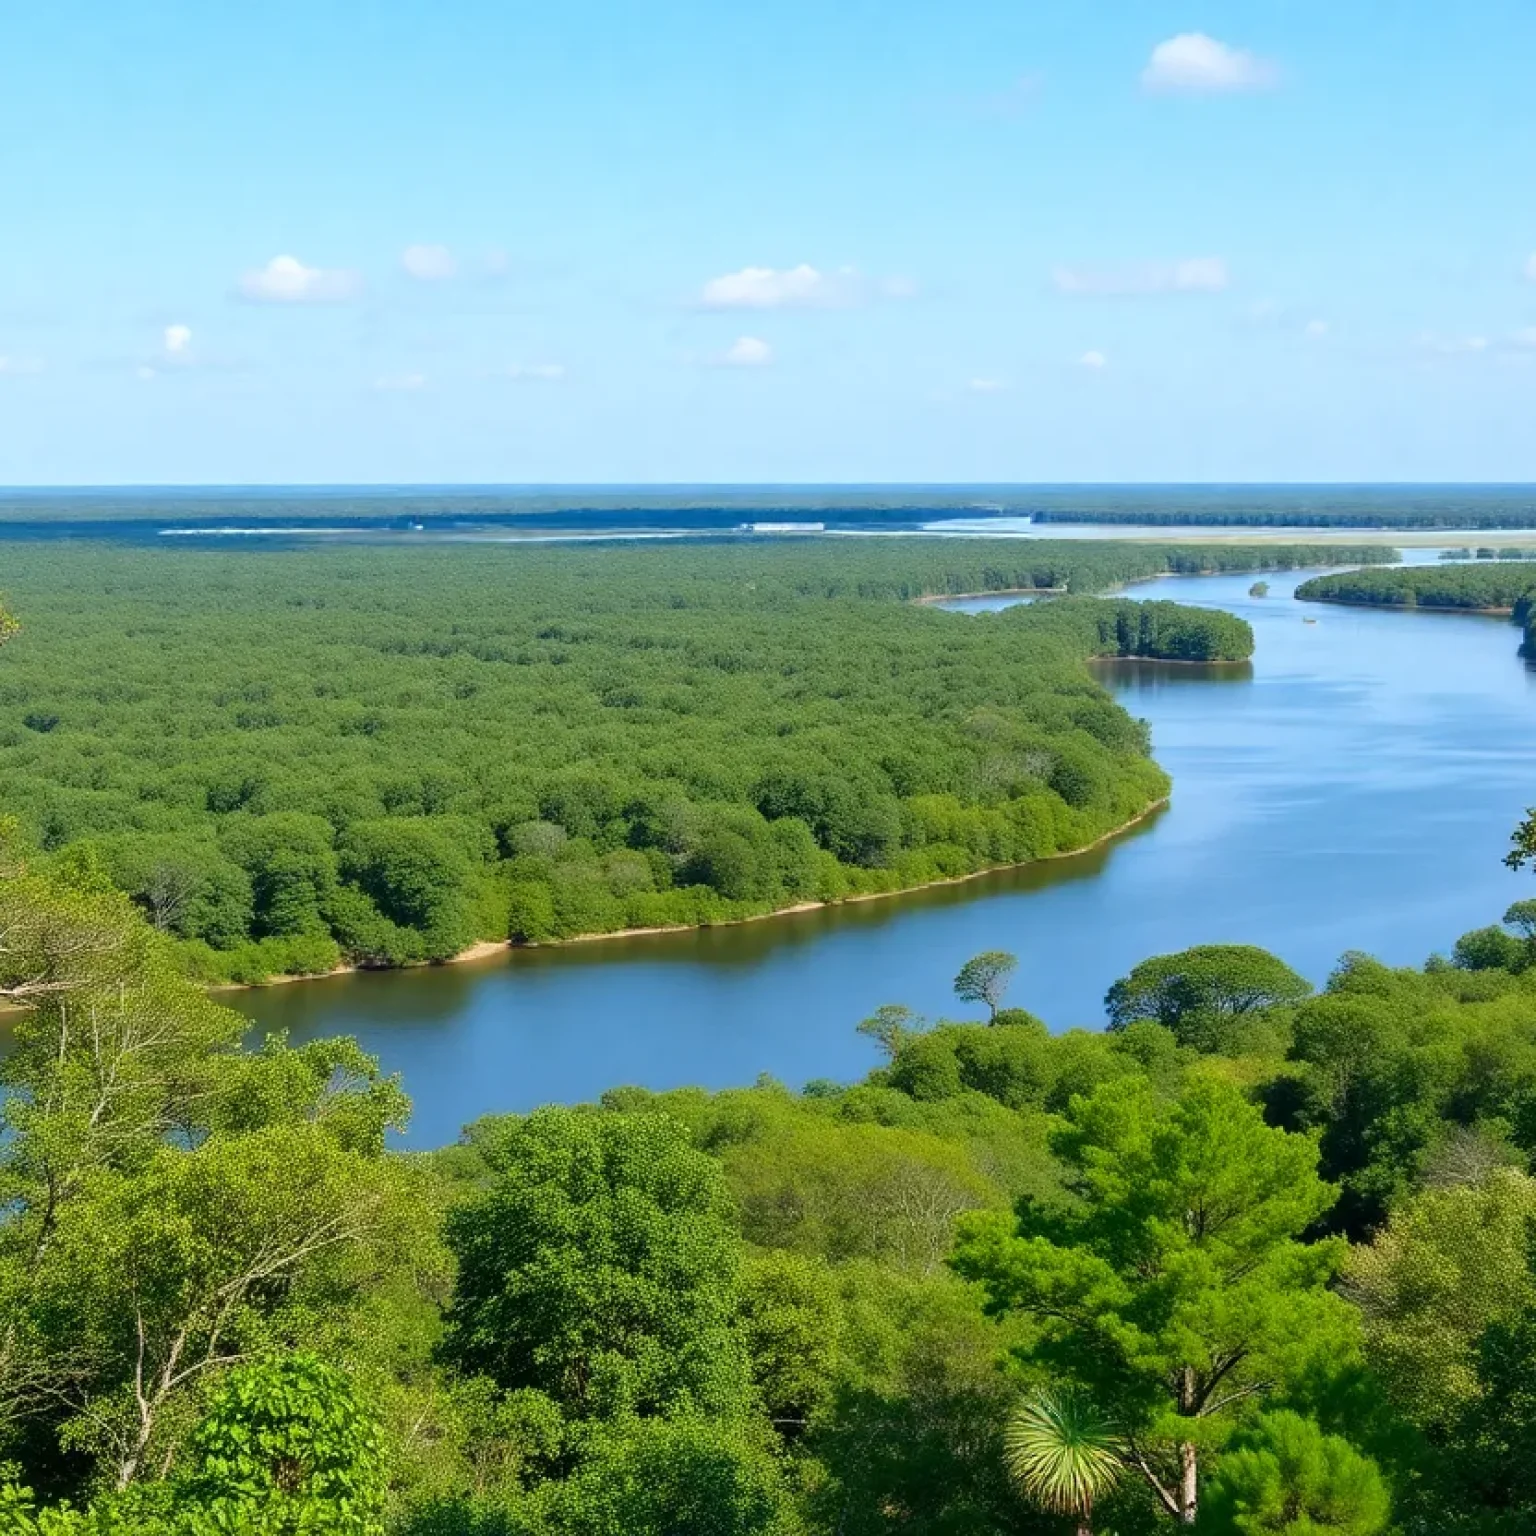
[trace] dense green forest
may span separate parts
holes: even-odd
[[[1502,560],[1466,565],[1457,564],[1348,571],[1310,578],[1297,587],[1296,596],[1304,600],[1362,604],[1513,612],[1536,586],[1536,559],[1510,563]]]
[[[1352,571],[1311,578],[1296,588],[1296,596],[1303,600],[1355,604],[1471,610],[1508,614],[1525,631],[1521,651],[1527,658],[1536,657],[1536,561],[1508,562],[1490,552],[1488,563]]]
[[[22,629],[0,655],[0,762],[4,804],[42,848],[92,861],[178,942],[192,973],[211,982],[448,958],[477,940],[541,942],[585,933],[731,920],[795,904],[887,891],[1081,848],[1150,808],[1169,788],[1138,725],[1097,685],[1085,664],[1094,655],[1239,660],[1252,650],[1248,626],[1226,613],[1082,596],[1169,571],[1233,570],[1391,557],[1386,551],[949,541],[721,546],[338,548],[230,553],[61,543],[6,546],[3,588]],[[935,594],[1019,588],[1071,594],[993,615],[964,617],[908,600]]]
[[[617,1088],[599,1104],[484,1119],[436,1153],[389,1152],[385,1134],[409,1115],[406,1090],[347,1040],[241,1049],[241,1022],[182,976],[169,943],[74,850],[38,857],[8,834],[0,848],[0,997],[20,1008],[0,1085],[0,1533],[11,1536],[1044,1536],[1192,1527],[1222,1536],[1525,1536],[1536,1519],[1536,900],[1415,971],[1347,953],[1321,992],[1259,948],[1217,945],[1145,961],[1109,990],[1109,1030],[1051,1036],[1024,1010],[1029,985],[1006,954],[979,955],[955,980],[973,1022],[922,1020],[893,1004],[859,1027],[883,1044],[887,1062],[861,1083],[659,1093]]]

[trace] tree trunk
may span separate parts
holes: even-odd
[[[1076,1528],[1076,1536],[1093,1536],[1092,1526],[1086,1518],[1080,1516]]]
[[[1197,1448],[1193,1443],[1185,1442],[1179,1446],[1180,1460],[1180,1483],[1179,1488],[1180,1522],[1189,1525],[1195,1524],[1197,1516],[1198,1484],[1198,1474]]]
[[[1192,1525],[1196,1522],[1198,1499],[1198,1450],[1193,1442],[1184,1442],[1179,1445],[1180,1475],[1178,1498],[1180,1523]],[[1182,1372],[1179,1394],[1179,1410],[1182,1415],[1194,1417],[1197,1411],[1195,1371],[1187,1365]]]

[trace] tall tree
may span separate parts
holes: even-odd
[[[954,991],[962,1001],[985,1004],[989,1010],[989,1017],[995,1021],[1011,980],[1018,967],[1018,958],[1006,951],[992,950],[977,955],[966,962],[954,979]]]
[[[1262,1398],[1351,1336],[1346,1305],[1325,1289],[1342,1256],[1339,1242],[1304,1243],[1301,1235],[1330,1205],[1333,1191],[1318,1178],[1315,1141],[1271,1128],[1234,1087],[1198,1079],[1174,1103],[1160,1101],[1145,1080],[1133,1079],[1104,1085],[1087,1098],[1075,1099],[1054,1145],[1067,1170],[1071,1202],[1023,1204],[1015,1222],[990,1214],[967,1217],[954,1263],[961,1274],[984,1285],[992,1313],[1031,1313],[1041,1332],[1034,1354],[1066,1381],[1076,1380],[1123,1427],[1129,1461],[1170,1517],[1192,1525],[1199,1507],[1201,1447],[1244,1406]]]

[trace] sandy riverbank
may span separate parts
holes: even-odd
[[[886,900],[926,890],[964,884],[998,872],[1081,856],[1099,848],[1153,817],[1167,806],[1170,798],[1164,795],[1130,819],[1083,846],[1015,864],[995,865],[960,876],[905,886],[887,891],[862,893],[830,901],[804,901],[771,911],[702,926],[717,928],[765,922],[830,907]],[[457,965],[493,959],[520,949],[561,948],[574,945],[700,931],[701,925],[676,924],[575,935],[541,944],[517,945],[499,941],[480,941],[447,960],[393,969],[418,969],[430,965]],[[208,988],[210,992],[246,991],[273,986],[321,981],[358,972],[366,967],[344,966],[323,974],[278,976],[257,984],[231,984]]]

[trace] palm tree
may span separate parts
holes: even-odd
[[[1005,1431],[1004,1450],[1006,1469],[1025,1494],[1047,1510],[1076,1518],[1078,1536],[1092,1536],[1091,1519],[1094,1503],[1112,1487],[1123,1466],[1123,1447],[1111,1424],[1101,1416],[1088,1400],[1071,1391],[1039,1390],[1013,1413]]]

